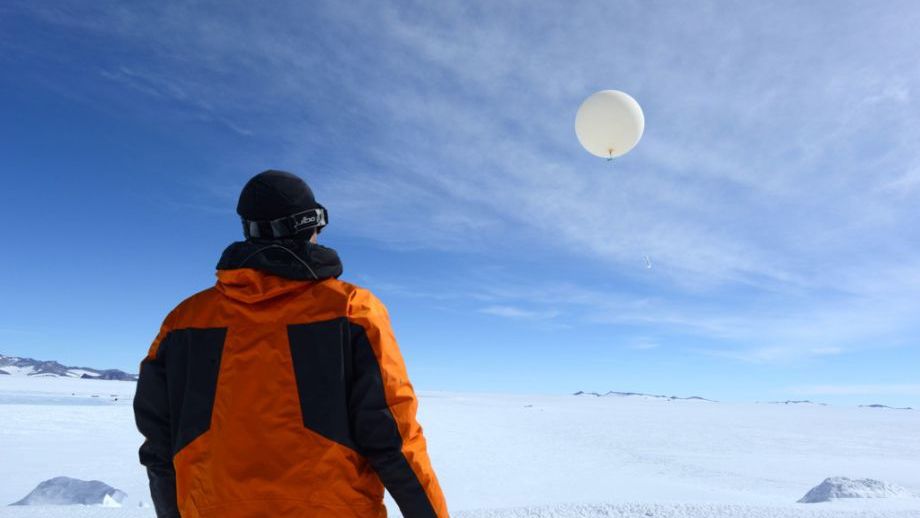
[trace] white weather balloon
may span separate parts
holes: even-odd
[[[628,94],[617,90],[603,90],[593,94],[584,101],[578,110],[575,121],[575,129],[578,140],[585,149],[594,155],[610,159],[623,155],[632,149],[639,142],[644,130],[644,115],[638,102]]]

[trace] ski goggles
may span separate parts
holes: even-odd
[[[324,207],[320,207],[303,211],[284,217],[271,220],[263,220],[259,221],[242,219],[243,231],[246,238],[278,238],[289,237],[303,230],[315,228],[318,234],[328,222],[328,213]]]

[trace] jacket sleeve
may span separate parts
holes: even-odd
[[[416,420],[417,400],[391,327],[386,309],[368,290],[358,289],[350,297],[348,312],[353,372],[349,407],[353,437],[360,453],[366,457],[397,504],[405,518],[448,518],[446,501],[431,465],[422,428]]]
[[[167,390],[166,371],[163,357],[167,348],[159,347],[169,332],[165,324],[151,347],[147,357],[141,362],[139,376],[133,404],[137,428],[146,439],[139,451],[140,463],[146,467],[148,476],[151,495],[158,518],[180,518],[176,498],[175,470],[172,461],[172,446],[169,403]]]

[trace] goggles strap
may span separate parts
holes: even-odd
[[[242,219],[244,235],[248,238],[279,238],[291,236],[302,230],[311,228],[322,229],[328,222],[327,210],[321,206],[319,208],[303,211],[284,217],[271,220],[250,220]]]

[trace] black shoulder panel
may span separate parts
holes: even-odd
[[[380,366],[364,328],[351,323],[349,331],[354,352],[354,373],[355,379],[350,402],[356,441],[360,446],[359,452],[367,458],[405,517],[422,518],[437,518],[433,506],[419,480],[402,451],[402,438],[396,421],[388,406]]]
[[[352,449],[357,449],[350,434],[348,410],[349,387],[351,376],[351,353],[348,345],[346,319],[340,318],[331,320],[306,324],[288,325],[288,336],[304,426],[309,429],[327,438]]]
[[[209,429],[215,398],[222,353],[227,331],[227,328],[185,328],[171,331],[163,340],[158,349],[157,358],[164,363],[166,373],[173,456],[191,442]]]

